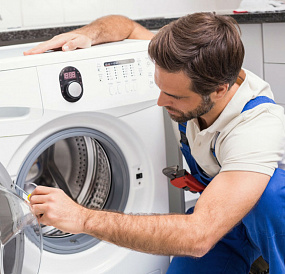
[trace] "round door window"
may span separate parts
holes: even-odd
[[[37,145],[27,158],[19,173],[17,184],[29,193],[38,185],[60,188],[75,201],[84,206],[93,209],[109,209],[123,211],[127,201],[129,186],[128,170],[125,158],[117,144],[111,139],[103,133],[93,129],[81,128],[73,128],[55,134],[47,138]],[[74,235],[65,233],[53,227],[47,226],[42,226],[42,230],[44,242],[44,249],[57,253],[73,253],[88,249],[100,241],[88,235]]]

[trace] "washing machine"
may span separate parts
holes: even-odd
[[[167,178],[161,173],[166,164],[165,136],[162,109],[156,105],[159,92],[154,82],[154,66],[147,54],[148,41],[126,40],[120,42],[110,43],[70,52],[55,51],[33,56],[22,56],[24,51],[34,46],[34,44],[8,46],[0,48],[0,162],[8,173],[12,181],[6,185],[20,200],[38,185],[61,188],[75,201],[88,208],[113,210],[128,213],[169,213]],[[33,232],[42,236],[42,249],[39,274],[128,273],[156,274],[165,273],[169,263],[169,257],[146,254],[117,246],[84,234],[72,235],[48,226],[42,226],[38,230],[33,225]],[[36,244],[37,248],[28,246],[23,249],[27,258],[33,258],[40,248],[40,244]],[[26,274],[33,273],[24,265],[20,273]],[[22,264],[29,264],[22,260]]]

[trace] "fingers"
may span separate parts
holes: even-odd
[[[50,194],[55,190],[52,188],[40,186],[37,186],[35,190],[30,194],[29,199],[31,207],[33,212],[38,218],[38,219],[48,210],[49,204],[53,200],[53,196],[48,194]]]
[[[29,199],[30,203],[31,209],[34,214],[38,218],[39,222],[45,225],[49,225],[49,222],[45,219],[47,218],[43,217],[45,212],[48,211],[47,203],[46,203],[48,199],[48,195],[49,189],[45,187],[38,186],[30,195]]]
[[[53,226],[63,231],[73,233],[82,233],[84,225],[85,216],[81,213],[86,211],[84,208],[76,203],[69,197],[65,194],[63,190],[55,188],[49,187],[37,186],[30,196],[30,204],[33,212],[38,218],[39,222],[45,225]]]
[[[63,37],[59,35],[52,38],[52,39],[45,42],[39,44],[35,47],[25,52],[24,51],[24,55],[30,55],[43,53],[49,50],[60,48],[66,43],[66,39]]]
[[[91,39],[84,35],[77,35],[63,45],[62,48],[63,51],[67,51],[74,50],[80,48],[82,49],[85,48],[91,47]]]
[[[35,190],[31,193],[29,198],[31,206],[32,205],[33,206],[37,204],[57,204],[57,201],[64,201],[73,202],[64,192],[62,189],[55,188],[51,187],[37,186]]]
[[[33,212],[35,216],[37,216],[39,222],[44,225],[50,226],[54,226],[54,224],[57,220],[57,216],[52,213],[54,212],[52,212],[47,204],[34,204],[32,207],[32,212]]]
[[[62,49],[63,51],[67,51],[74,50],[78,48],[87,48],[91,46],[91,40],[88,36],[70,32],[72,33],[66,33],[58,35],[49,40],[45,42],[41,43],[35,47],[25,52],[24,51],[24,55],[30,55],[43,53],[49,50]]]
[[[49,187],[37,186],[36,188],[31,194],[29,198],[30,204],[36,216],[37,215],[43,214],[47,211],[55,204],[57,200],[63,199],[58,196],[65,196],[64,192],[62,190],[54,188]]]
[[[55,190],[55,188],[48,187],[42,186],[37,186],[32,193],[31,192],[30,198],[34,196],[35,195],[46,195]]]

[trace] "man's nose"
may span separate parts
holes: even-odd
[[[159,97],[157,101],[157,105],[162,107],[169,106],[170,104],[170,102],[169,98],[166,97],[168,96],[161,91]]]

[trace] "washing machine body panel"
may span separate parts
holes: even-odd
[[[5,152],[0,154],[0,161],[5,167],[14,181],[21,187],[25,187],[28,170],[38,161],[48,148],[62,141],[74,138],[78,135],[99,143],[109,158],[116,157],[116,161],[123,161],[123,164],[114,165],[114,160],[110,159],[112,176],[116,169],[122,168],[121,183],[112,182],[111,187],[119,185],[121,201],[116,197],[117,193],[110,193],[106,205],[117,208],[126,213],[167,213],[169,209],[168,202],[168,181],[161,171],[166,165],[164,128],[162,109],[155,104],[160,91],[155,86],[153,80],[154,66],[147,57],[147,41],[127,41],[125,42],[104,45],[85,50],[65,53],[59,52],[27,57],[14,57],[12,53],[9,58],[1,58],[3,53],[0,49],[1,74],[6,75],[2,87],[6,86],[11,93],[15,90],[16,101],[11,94],[0,109],[1,132],[0,137],[0,150]],[[68,246],[60,250],[68,241],[70,236],[66,236],[61,245],[55,247],[47,241],[43,251],[40,273],[165,273],[169,263],[169,258],[165,256],[156,256],[133,251],[100,241],[84,245],[76,251],[76,239],[70,237],[71,253]],[[82,78],[83,96],[76,102],[67,102],[62,95],[59,78],[59,74],[65,67],[75,67],[80,73]],[[10,83],[13,78],[13,70],[19,83]],[[16,52],[25,48],[11,47]],[[109,203],[110,198],[117,202]]]

